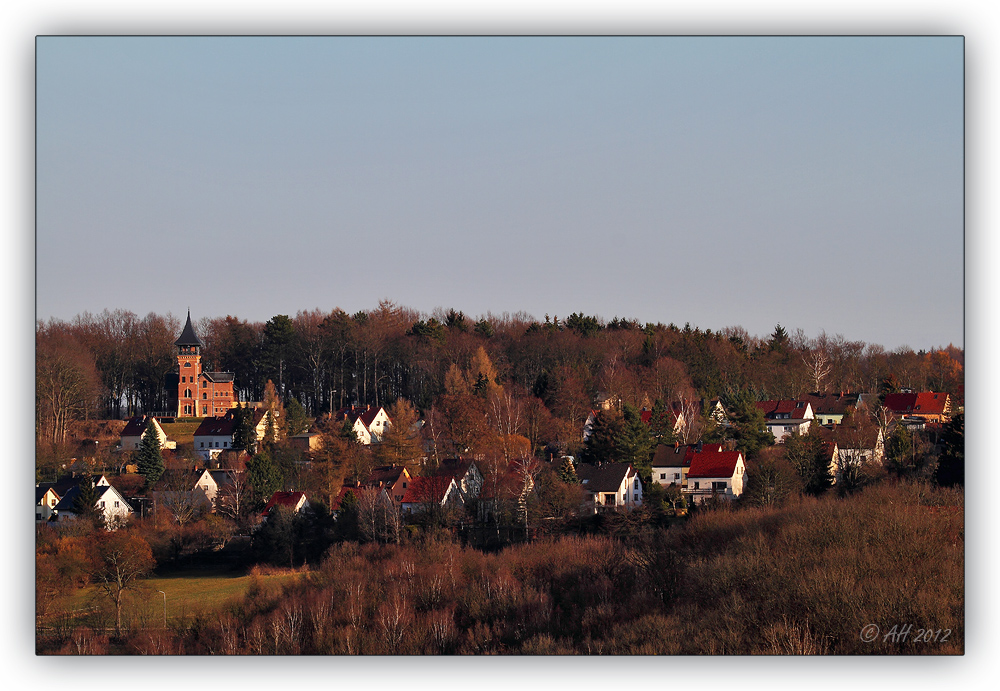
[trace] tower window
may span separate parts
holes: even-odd
[[[189,368],[192,366],[190,362],[185,362],[184,366],[185,368]]]

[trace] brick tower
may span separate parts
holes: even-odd
[[[188,311],[187,320],[182,333],[174,344],[179,348],[177,357],[179,377],[178,384],[178,402],[177,417],[194,417],[198,415],[197,402],[199,391],[198,384],[201,372],[201,348],[205,345],[195,333],[190,316],[190,311]]]

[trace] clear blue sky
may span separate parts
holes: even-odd
[[[577,312],[718,329],[737,325],[764,336],[777,324],[895,347],[929,348],[963,340],[963,40],[957,37],[782,38],[42,38],[37,41],[37,317],[44,319],[117,308],[199,317],[232,315],[257,321],[310,308],[370,309],[383,297],[423,312],[450,306],[472,315],[524,311],[539,317]]]

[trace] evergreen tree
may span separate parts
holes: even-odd
[[[275,492],[281,489],[284,479],[279,468],[273,462],[270,456],[266,453],[258,453],[247,462],[247,477],[258,505],[263,505]]]
[[[152,485],[160,478],[164,471],[164,465],[160,443],[152,418],[148,421],[139,447],[133,459],[138,467],[138,472],[145,478],[147,487]]]
[[[947,486],[964,485],[964,414],[958,414],[944,427],[941,437],[942,451],[936,473],[936,480],[939,485]]]
[[[233,422],[233,450],[245,450],[249,453],[254,452],[255,442],[255,438],[252,428],[253,410],[248,407],[239,405],[231,411]]]
[[[286,410],[286,431],[288,436],[293,436],[304,432],[308,427],[308,419],[305,409],[293,396],[290,400]]]
[[[80,519],[93,521],[97,525],[103,525],[103,514],[96,505],[97,501],[97,496],[92,475],[88,472],[82,476],[77,486],[77,493],[72,504],[72,512],[76,514]]]
[[[793,434],[786,437],[783,443],[785,460],[795,469],[803,484],[803,489],[807,494],[818,495],[824,492],[832,486],[833,478],[830,472],[830,460],[822,440],[818,435],[802,435]]]
[[[600,411],[596,414],[589,438],[585,443],[580,455],[583,462],[593,464],[620,461],[620,452],[618,446],[623,434],[624,424],[624,419],[621,413],[614,409]]]
[[[625,404],[623,411],[623,423],[620,435],[617,441],[618,460],[631,463],[640,474],[644,481],[649,482],[651,475],[651,460],[654,447],[654,443],[649,426],[642,421],[640,414],[632,405]]]
[[[742,391],[725,399],[724,405],[729,412],[732,423],[731,431],[733,438],[736,442],[736,448],[743,453],[746,458],[754,457],[760,449],[775,444],[775,437],[766,427],[766,418],[762,410],[756,406],[755,402],[747,392]]]
[[[575,467],[572,458],[567,456],[563,461],[559,469],[558,474],[562,481],[571,484],[579,484],[579,479],[575,471]]]
[[[902,424],[897,424],[885,445],[885,453],[888,469],[900,476],[907,474],[914,469],[914,452],[911,434]]]
[[[669,445],[675,443],[676,439],[674,431],[674,417],[672,413],[661,399],[657,399],[651,412],[650,433],[654,441],[654,449],[656,444],[662,444]]]

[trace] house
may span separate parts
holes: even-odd
[[[884,459],[884,442],[883,431],[875,425],[860,425],[850,424],[837,426],[832,429],[822,428],[818,432],[824,441],[836,446],[836,466],[834,470],[835,481],[839,481],[844,472],[849,468],[857,469],[863,465],[869,463],[881,465]]]
[[[642,485],[637,473],[630,463],[607,463],[596,465],[581,463],[576,466],[576,472],[587,494],[588,504],[595,512],[598,508],[615,507],[634,508],[642,505]]]
[[[107,529],[112,530],[122,525],[134,511],[126,499],[102,476],[94,476],[104,483],[100,484],[95,480],[94,492],[95,496],[95,507],[101,511]],[[76,520],[78,516],[73,507],[80,490],[79,480],[64,493],[52,510],[57,520]]]
[[[443,508],[460,504],[461,498],[457,485],[453,477],[432,476],[434,477],[416,477],[410,482],[401,502],[401,508],[404,513],[417,513],[438,508]]]
[[[459,458],[443,460],[437,470],[436,475],[451,477],[455,480],[463,501],[478,497],[484,484],[484,477],[476,465],[474,461]]]
[[[194,449],[203,460],[210,460],[216,458],[224,451],[232,448],[235,421],[232,415],[217,417],[213,416],[205,418],[194,433],[193,439]]]
[[[692,459],[696,453],[709,452],[723,452],[723,444],[705,444],[699,443],[690,445],[657,445],[651,462],[652,468],[652,480],[663,486],[674,485],[685,487]]]
[[[949,393],[927,392],[911,393],[901,393],[887,394],[883,402],[883,407],[895,418],[912,417],[920,417],[929,422],[945,422],[950,419],[952,412],[951,402]]]
[[[276,491],[271,497],[265,506],[260,515],[266,519],[274,508],[279,506],[291,512],[298,513],[302,513],[309,509],[309,504],[304,492],[297,491]]]
[[[851,393],[810,393],[805,396],[804,400],[808,401],[813,411],[814,417],[818,425],[837,425],[843,423],[844,416],[848,413],[848,409],[855,408],[862,402],[863,394]]]
[[[177,358],[178,366],[177,417],[198,417],[221,416],[238,403],[234,390],[234,375],[230,372],[203,372],[200,351],[205,346],[194,330],[189,311],[186,322],[181,334],[174,343],[178,349]]]
[[[591,410],[584,424],[582,435],[582,439],[585,443],[592,434],[593,428],[596,421],[597,414],[597,410]]]
[[[54,513],[54,508],[59,503],[60,498],[53,488],[53,483],[43,483],[36,486],[36,522],[44,522],[50,520]]]
[[[362,407],[352,405],[338,410],[333,417],[337,421],[348,420],[352,423],[354,431],[360,443],[367,445],[381,442],[383,436],[392,424],[385,410],[381,406],[375,407],[368,406]]]
[[[534,479],[531,473],[523,472],[523,468],[516,465],[504,472],[491,476],[491,481],[483,484],[479,490],[477,506],[478,517],[481,522],[500,522],[505,515],[523,523],[526,517],[527,500],[534,487]]]
[[[144,416],[137,416],[129,419],[121,434],[120,448],[124,451],[132,451],[139,448],[147,427],[147,423],[151,421],[155,432],[160,444],[160,449],[176,449],[176,442],[168,439],[166,434],[159,423],[155,418]]]
[[[322,448],[322,435],[317,432],[305,432],[291,436],[288,438],[292,446],[299,450],[308,452],[318,450]]]
[[[365,481],[360,486],[370,488],[384,488],[389,496],[397,502],[401,502],[412,479],[409,473],[405,467],[391,465],[393,466],[382,466],[374,468]]]
[[[705,451],[693,455],[687,478],[687,485],[681,490],[697,504],[711,497],[730,499],[738,497],[743,493],[745,477],[745,464],[741,451]]]
[[[774,435],[776,442],[780,442],[789,434],[807,435],[811,423],[815,417],[810,402],[803,400],[770,400],[757,402],[756,406],[765,414],[767,429]]]

